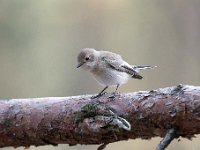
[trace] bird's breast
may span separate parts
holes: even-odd
[[[122,84],[126,83],[127,81],[131,76],[128,74],[124,72],[116,71],[118,70],[103,68],[105,69],[97,70],[91,72],[96,80],[102,85],[105,86],[109,86],[113,85]]]

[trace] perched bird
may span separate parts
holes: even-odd
[[[120,55],[107,51],[98,51],[92,48],[85,48],[81,50],[81,51],[78,55],[77,59],[78,63],[77,68],[81,67],[85,70],[90,72],[97,81],[99,83],[103,86],[105,86],[105,87],[98,95],[91,97],[94,98],[98,97],[102,95],[103,95],[105,90],[110,86],[112,86],[116,85],[116,89],[115,90],[114,95],[117,93],[118,87],[122,84],[126,83],[130,78],[140,79],[144,78],[138,73],[141,70],[154,68],[155,66],[143,65],[145,66],[134,66],[129,64],[125,61],[124,61]]]

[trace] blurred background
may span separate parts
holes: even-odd
[[[164,1],[156,0],[152,1],[146,0],[85,0],[6,0],[0,0],[0,99],[22,98],[60,96],[67,96],[85,94],[93,94],[99,92],[102,88],[88,73],[80,69],[76,69],[77,61],[76,63],[77,55],[82,48],[88,47],[100,50],[106,50],[121,54],[125,60],[131,64],[138,65],[158,65],[157,69],[141,72],[145,79],[141,81],[135,80],[131,80],[127,84],[120,87],[120,92],[129,92],[152,89],[180,84],[200,85],[200,81],[200,16],[200,0],[170,0]],[[151,140],[140,140],[140,139],[114,143],[107,146],[106,150],[136,149],[145,150],[153,150],[157,145],[161,139],[155,138]],[[180,142],[174,140],[167,150],[195,150],[200,149],[199,138],[196,138],[191,141],[182,138]],[[97,146],[80,146],[68,147],[68,145],[59,145],[58,147],[46,146],[34,148],[32,145],[31,150],[53,149],[60,150],[92,150],[97,148]],[[10,149],[14,148],[3,148],[3,150]],[[24,148],[16,148],[20,150]],[[111,88],[110,91],[115,89]]]

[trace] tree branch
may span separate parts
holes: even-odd
[[[108,94],[96,99],[90,99],[91,95],[57,98],[59,97],[51,98],[20,99],[4,100],[0,100],[0,147],[12,146],[16,147],[21,146],[28,146],[33,145],[37,146],[50,144],[55,145],[65,143],[72,145],[81,144],[104,144],[99,148],[102,149],[109,143],[124,140],[140,138],[145,139],[149,139],[157,136],[164,137],[168,130],[173,128],[176,129],[176,139],[180,136],[187,138],[195,137],[193,136],[200,133],[200,87],[179,85],[175,87],[171,87],[155,90],[138,92],[134,93],[120,94],[113,99],[109,98],[110,95]]]
[[[158,146],[157,146],[156,150],[164,150],[170,143],[175,137],[176,139],[176,132],[175,128],[171,128],[173,129],[169,129],[167,132],[165,136]]]

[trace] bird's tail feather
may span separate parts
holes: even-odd
[[[133,66],[133,68],[136,72],[140,72],[138,71],[148,69],[152,69],[158,66],[143,65],[139,65],[141,66]]]
[[[132,76],[132,78],[139,79],[143,79],[143,78],[139,73],[135,72]]]

